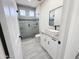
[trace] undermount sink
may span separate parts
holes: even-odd
[[[45,32],[49,35],[53,37],[56,37],[56,39],[59,35],[59,31],[51,29],[46,29]]]

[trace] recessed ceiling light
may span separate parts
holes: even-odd
[[[33,0],[28,0],[28,2],[31,2]]]

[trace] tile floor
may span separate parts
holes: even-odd
[[[29,38],[27,39],[23,39],[22,42],[22,47],[23,55],[23,59],[52,59],[46,51],[42,48],[40,44],[36,38]]]

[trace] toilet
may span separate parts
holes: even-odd
[[[40,34],[36,34],[35,37],[37,42],[40,42]]]

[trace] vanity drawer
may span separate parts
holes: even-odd
[[[56,59],[57,55],[58,47],[58,41],[55,41],[54,38],[44,34],[41,34],[41,44],[44,49],[48,52],[53,59]]]
[[[57,56],[58,42],[53,40],[53,39],[55,39],[48,36],[47,38],[46,49],[52,58],[55,59]]]
[[[41,45],[45,50],[46,48],[46,44],[47,38],[46,40],[46,35],[42,34],[41,35]]]

